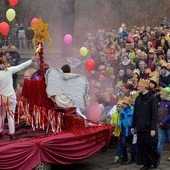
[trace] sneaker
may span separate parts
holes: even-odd
[[[166,161],[170,161],[170,157],[166,159],[168,160]]]
[[[19,139],[19,137],[15,135],[10,135],[10,141],[14,140]]]
[[[115,156],[113,160],[113,164],[115,164],[119,162],[119,157],[117,156]]]

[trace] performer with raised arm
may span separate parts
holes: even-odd
[[[15,135],[15,118],[16,100],[16,95],[15,91],[13,87],[13,82],[12,75],[24,69],[30,65],[36,60],[36,56],[33,56],[32,59],[29,60],[21,64],[16,66],[8,67],[8,65],[5,60],[0,55],[0,95],[4,96],[2,97],[7,97],[9,100],[9,107],[7,113],[8,124],[10,137],[10,141],[11,140],[19,138]],[[4,118],[4,114],[3,112],[1,113],[0,111],[0,138],[4,137],[3,136],[3,130]]]

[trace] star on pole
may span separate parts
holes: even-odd
[[[34,34],[33,41],[39,41],[44,42],[46,40],[51,40],[51,38],[48,32],[48,24],[43,22],[41,18],[40,18],[38,23],[34,25],[32,25],[32,30],[33,28]]]

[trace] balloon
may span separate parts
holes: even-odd
[[[88,59],[86,62],[86,67],[87,71],[92,71],[94,69],[95,65],[95,61],[92,59]]]
[[[84,57],[87,56],[88,52],[88,49],[85,47],[81,47],[80,50],[80,55]]]
[[[66,45],[70,45],[72,42],[72,36],[69,34],[68,34],[64,36],[64,42]]]
[[[9,31],[9,26],[6,22],[2,22],[1,24],[0,22],[0,31],[3,36],[7,36]]]
[[[9,0],[10,5],[13,7],[17,5],[19,1],[20,0]]]
[[[6,13],[6,17],[8,20],[9,21],[13,21],[16,15],[16,13],[14,9],[10,8],[11,9],[8,9]]]
[[[33,18],[31,21],[31,25],[35,25],[38,24],[39,20],[38,18]]]

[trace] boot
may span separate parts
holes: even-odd
[[[3,138],[3,134],[1,132],[0,137],[1,140]]]
[[[13,134],[14,135],[10,135],[10,141],[14,140],[19,139],[19,137]]]
[[[128,163],[129,164],[131,164],[136,163],[136,159],[132,158]]]
[[[154,163],[154,168],[157,168],[160,164],[160,158],[162,157],[159,156],[155,164]]]

